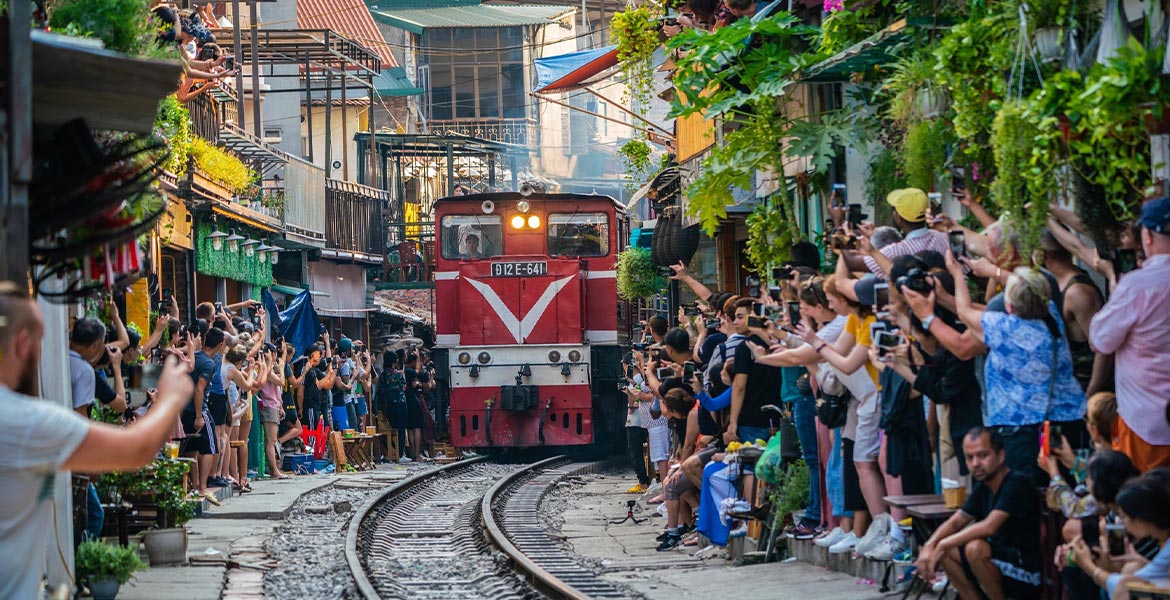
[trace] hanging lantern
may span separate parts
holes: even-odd
[[[277,249],[265,243],[261,243],[256,249],[258,260],[261,263],[267,262],[269,252],[273,252]]]
[[[253,239],[248,239],[241,243],[240,246],[245,256],[251,257],[255,255],[256,249],[261,243],[260,241]]]
[[[268,253],[269,260],[270,264],[275,265],[278,263],[279,257],[280,247],[271,247]]]
[[[228,237],[228,235],[216,229],[206,237],[211,241],[211,246],[214,251],[222,251],[224,244],[224,239]]]
[[[245,240],[244,237],[237,234],[232,230],[230,235],[225,238],[226,246],[229,252],[237,252],[241,241]]]

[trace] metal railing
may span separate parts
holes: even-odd
[[[325,235],[327,247],[337,249],[364,253],[380,257],[385,254],[384,218],[383,211],[390,201],[390,193],[364,185],[328,178],[325,182]]]
[[[454,132],[462,135],[499,142],[534,147],[540,144],[539,128],[535,120],[523,118],[503,119],[436,119],[428,122],[432,133]]]
[[[186,105],[189,111],[192,125],[192,133],[214,144],[219,141],[221,128],[229,124],[236,124],[237,102],[226,91],[218,95],[202,94],[190,100]]]
[[[326,211],[326,181],[323,168],[290,155],[284,169],[285,176],[284,183],[285,196],[284,211],[284,221],[287,232],[301,238],[301,241],[323,245],[325,241]]]

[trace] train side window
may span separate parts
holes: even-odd
[[[442,218],[441,227],[442,253],[443,258],[451,260],[489,258],[501,254],[503,250],[503,234],[502,221],[500,215],[447,215]]]
[[[570,214],[549,214],[548,219],[548,251],[550,256],[599,257],[608,255],[610,251],[609,218],[605,213],[574,213]]]

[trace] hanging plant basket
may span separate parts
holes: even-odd
[[[1063,29],[1056,27],[1037,28],[1033,34],[1033,46],[1037,56],[1041,61],[1046,62],[1058,61],[1062,58],[1064,53],[1063,46]]]
[[[627,300],[647,299],[653,297],[666,286],[666,279],[659,274],[650,257],[650,252],[646,249],[631,246],[622,251],[617,257],[617,291],[619,296]]]
[[[935,88],[925,88],[919,90],[917,94],[917,102],[920,115],[924,119],[929,119],[937,117],[943,114],[949,106],[949,100],[946,94],[943,90]]]

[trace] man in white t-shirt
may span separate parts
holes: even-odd
[[[58,403],[36,399],[41,340],[45,329],[39,310],[20,286],[0,280],[0,408],[6,416],[4,428],[0,428],[0,480],[6,482],[0,488],[0,547],[8,552],[0,564],[0,598],[40,598],[47,548],[68,523],[53,525],[52,502],[56,472],[76,470],[91,473],[139,468],[149,463],[169,437],[180,410],[192,393],[192,385],[183,365],[177,359],[169,358],[157,385],[158,393],[153,409],[124,429],[89,421]],[[68,541],[57,539],[57,543],[68,549]]]

